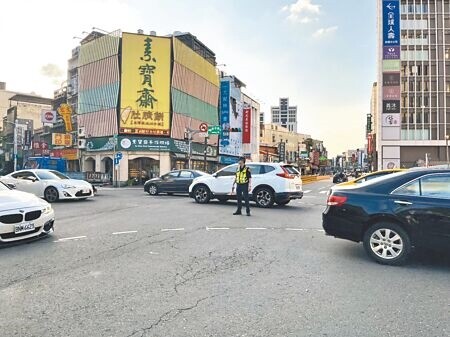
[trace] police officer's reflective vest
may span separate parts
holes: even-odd
[[[248,168],[245,166],[243,170],[240,170],[239,166],[236,172],[236,183],[239,184],[245,184],[249,182],[247,175]]]

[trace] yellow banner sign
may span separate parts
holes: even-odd
[[[56,133],[52,133],[52,145],[59,146],[72,146],[73,139],[71,134]]]
[[[62,117],[65,125],[66,132],[72,132],[73,130],[72,119],[71,121],[72,113],[72,109],[70,105],[66,104],[61,104],[58,110],[59,115]]]
[[[127,134],[166,135],[170,135],[170,75],[171,53],[171,38],[149,36],[137,34],[124,33],[122,37],[122,70],[120,124],[120,132]]]

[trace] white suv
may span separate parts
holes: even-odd
[[[246,165],[250,169],[252,176],[252,190],[250,196],[256,203],[259,207],[270,208],[275,202],[279,205],[286,205],[293,199],[301,199],[303,196],[301,175],[293,166],[281,163],[250,163]],[[217,199],[221,202],[225,202],[231,199],[236,199],[236,195],[231,193],[233,184],[238,166],[238,164],[234,164],[226,167],[220,170],[211,176],[204,176],[196,178],[189,187],[189,195],[198,203],[207,203],[212,199]]]

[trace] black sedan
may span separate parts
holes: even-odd
[[[396,265],[404,263],[409,256],[413,248],[420,247],[440,250],[450,248],[450,170],[421,169],[419,170],[410,170],[378,178],[354,187],[333,188],[328,196],[327,207],[323,214],[323,227],[327,235],[358,242],[362,241],[367,254],[376,261],[383,264]]]
[[[198,177],[207,174],[201,171],[191,170],[176,170],[168,173],[158,178],[154,178],[149,180],[145,182],[144,187],[144,191],[154,196],[160,193],[165,193],[172,194],[176,193],[181,194],[189,194],[189,187],[194,179]]]

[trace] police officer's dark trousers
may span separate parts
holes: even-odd
[[[249,190],[249,185],[250,184],[247,183],[243,184],[237,184],[236,192],[238,205],[237,212],[240,213],[242,209],[242,200],[243,198],[245,202],[246,212],[250,214],[249,198],[249,193],[248,188]]]

